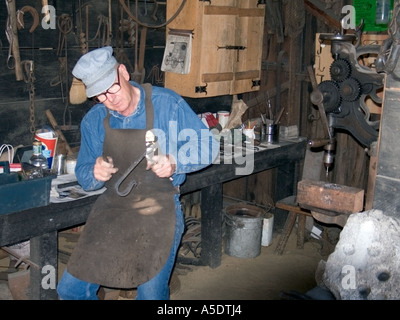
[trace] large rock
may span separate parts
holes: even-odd
[[[400,299],[400,219],[384,215],[381,210],[371,210],[350,215],[342,231],[334,252],[328,257],[322,279],[324,285],[332,292],[336,299],[347,300],[387,300]]]

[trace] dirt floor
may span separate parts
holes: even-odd
[[[327,248],[332,251],[332,245],[325,242],[325,248],[322,239],[318,240],[308,236],[303,249],[296,248],[296,229],[294,229],[290,237],[283,255],[276,255],[274,251],[280,236],[280,232],[274,232],[271,245],[261,247],[261,254],[254,258],[239,258],[223,253],[221,265],[214,269],[207,266],[197,266],[185,264],[177,264],[174,270],[170,285],[171,293],[171,300],[282,300],[282,292],[294,292],[305,293],[316,286],[316,274],[318,263],[322,260],[326,260],[327,256],[323,255]],[[61,232],[59,236],[59,275],[61,275],[69,256],[79,235],[79,232]],[[15,300],[8,287],[7,278],[7,272],[9,272],[9,258],[0,259],[0,300]],[[135,290],[117,292],[113,291],[103,296],[105,300],[115,300],[134,299],[136,295]]]
[[[223,253],[221,266],[214,269],[202,266],[192,266],[186,274],[179,275],[180,269],[176,270],[180,284],[180,288],[171,294],[171,300],[280,300],[282,291],[295,291],[304,293],[316,286],[315,274],[318,264],[323,257],[321,253],[321,243],[313,239],[305,243],[303,249],[296,249],[296,236],[291,234],[285,252],[281,255],[277,255],[273,252],[280,235],[276,234],[270,246],[261,248],[261,254],[255,258],[236,258]]]

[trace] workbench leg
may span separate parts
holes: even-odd
[[[56,287],[58,279],[58,231],[54,231],[34,238],[30,239],[30,259],[39,266],[39,270],[32,267],[30,269],[30,278],[31,300],[57,300],[58,296],[56,291]]]
[[[201,190],[201,258],[202,264],[207,265],[213,268],[220,267],[222,255],[222,227],[223,219],[222,215],[223,203],[223,188],[222,184],[215,184]]]

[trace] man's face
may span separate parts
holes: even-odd
[[[132,114],[136,108],[139,97],[139,91],[134,89],[129,82],[129,74],[124,65],[119,65],[117,69],[117,75],[114,83],[106,92],[96,97],[103,97],[104,100],[104,94],[107,99],[103,103],[108,109],[113,110],[125,116]]]

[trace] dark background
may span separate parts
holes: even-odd
[[[104,25],[99,24],[99,17],[108,17],[108,1],[85,1],[77,0],[69,1],[49,0],[48,4],[55,8],[56,20],[55,29],[43,29],[42,24],[42,3],[38,0],[18,0],[16,4],[17,11],[26,6],[34,7],[39,15],[39,25],[34,31],[30,32],[33,22],[32,13],[26,12],[23,16],[24,27],[18,31],[18,39],[21,61],[32,60],[34,67],[34,87],[27,81],[28,73],[24,72],[25,80],[17,81],[14,70],[9,68],[8,59],[10,45],[6,34],[8,10],[5,1],[0,2],[0,35],[0,144],[30,145],[34,135],[32,131],[51,125],[44,111],[50,110],[71,147],[79,146],[80,137],[79,126],[81,119],[94,103],[90,100],[78,105],[69,103],[69,91],[72,81],[71,71],[82,53],[80,46],[80,23],[82,15],[82,30],[86,33],[86,6],[88,6],[89,28],[89,50],[104,46],[103,35]],[[158,4],[157,11],[153,1],[138,1],[138,12],[139,20],[150,27],[147,32],[145,56],[145,81],[163,87],[163,73],[160,69],[165,45],[165,18],[166,4]],[[135,51],[134,46],[129,40],[128,31],[120,32],[121,9],[119,1],[112,1],[111,46],[120,53],[125,54],[127,58],[124,62],[130,72],[134,72]],[[217,97],[196,99],[184,97],[196,113],[230,110],[232,96],[221,96]],[[62,16],[67,17],[72,21],[72,29],[67,33],[63,33],[60,24]],[[135,14],[135,0],[124,2],[130,5],[132,14]],[[123,11],[123,18],[129,20],[128,14]],[[34,99],[29,98],[34,88]],[[79,10],[80,4],[83,8],[81,15]]]

